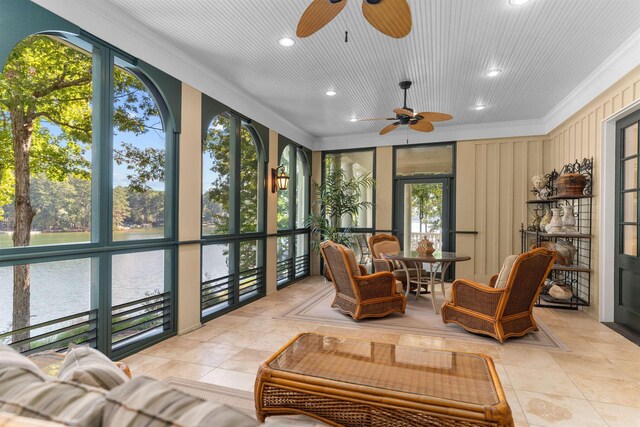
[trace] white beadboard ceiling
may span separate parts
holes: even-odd
[[[358,134],[364,145],[386,122],[351,123],[348,118],[391,117],[391,109],[402,106],[402,95],[397,82],[407,79],[414,81],[407,103],[417,111],[438,111],[452,114],[455,120],[437,124],[431,138],[449,128],[463,128],[472,135],[474,127],[506,122],[525,123],[542,120],[560,104],[640,30],[640,0],[533,0],[522,6],[510,6],[508,0],[410,0],[413,16],[413,30],[407,38],[397,40],[383,35],[368,25],[362,15],[360,0],[351,0],[341,14],[325,28],[307,39],[296,39],[296,45],[289,49],[276,43],[283,36],[295,37],[297,21],[311,0],[66,0],[35,0],[44,6],[153,64],[154,58],[142,53],[140,44],[124,42],[104,29],[117,23],[160,50],[166,45],[171,52],[179,52],[183,68],[194,65],[229,85],[278,119],[283,130],[296,128],[312,140],[349,140],[336,136]],[[236,107],[230,93],[220,93],[220,100],[248,115],[252,113]],[[490,68],[500,68],[504,72],[495,79],[483,75]],[[79,11],[83,8],[97,13],[84,21]],[[329,89],[337,91],[336,97],[327,97],[324,93]],[[196,86],[205,86],[202,76],[198,82],[184,81]],[[483,112],[472,109],[476,104],[486,104]],[[216,99],[215,91],[199,87]],[[349,43],[344,42],[344,31],[349,30]]]

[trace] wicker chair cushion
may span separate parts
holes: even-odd
[[[360,271],[353,250],[346,246],[342,245],[339,246],[344,250],[344,251],[347,257],[351,271],[352,276],[353,275],[360,275]]]
[[[400,252],[401,250],[399,243],[396,241],[392,241],[386,240],[388,241],[382,241],[375,244],[373,249],[375,254],[387,254],[394,255]]]
[[[397,280],[396,281],[396,292],[399,293],[403,293],[403,283],[401,281]]]
[[[444,293],[445,298],[445,302],[453,302],[453,295],[452,297],[453,292],[452,287],[449,287],[445,289],[445,295]]]
[[[496,283],[495,288],[505,288],[507,284],[508,278],[513,268],[515,262],[519,255],[511,255],[506,258],[498,276]]]

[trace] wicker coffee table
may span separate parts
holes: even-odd
[[[284,347],[261,365],[256,379],[255,400],[258,419],[264,421],[267,415],[306,414],[331,425],[356,427],[369,426],[513,426],[513,419],[492,360],[487,355],[423,349],[304,333],[297,336]]]

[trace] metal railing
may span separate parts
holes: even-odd
[[[225,276],[203,282],[201,286],[201,308],[203,316],[209,314],[222,304],[227,306],[233,302],[234,296],[234,291],[233,287],[234,279],[234,274]]]
[[[46,350],[65,350],[70,343],[81,344],[87,344],[93,347],[97,346],[97,310],[90,310],[80,313],[71,315],[0,334],[0,341],[19,351],[24,354],[29,354]]]
[[[113,349],[119,349],[133,342],[162,332],[170,328],[171,324],[171,292],[164,292],[141,299],[114,306],[112,309],[111,330],[112,334],[111,340]]]

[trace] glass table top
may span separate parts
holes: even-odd
[[[307,333],[300,336],[272,360],[268,365],[270,369],[318,378],[418,395],[422,395],[482,405],[495,405],[500,401],[487,362],[483,357],[473,354],[399,346],[354,339],[332,337],[311,333]]]

